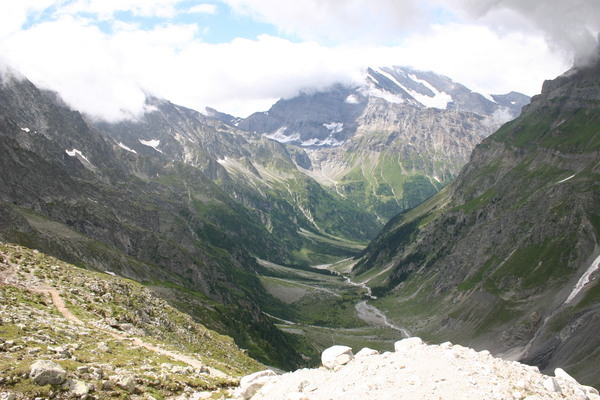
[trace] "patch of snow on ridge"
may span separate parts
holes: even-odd
[[[277,141],[281,143],[286,143],[295,142],[300,140],[300,136],[297,132],[289,136],[285,134],[287,127],[283,126],[273,133],[264,136],[266,137],[273,140]]]
[[[600,256],[598,256],[592,263],[588,269],[581,277],[575,286],[571,293],[565,301],[563,305],[565,305],[572,301],[588,282],[590,277],[595,271],[599,269],[600,265]]]
[[[75,157],[79,156],[89,163],[90,163],[89,159],[82,154],[82,152],[74,148],[75,149],[69,150],[65,150],[66,154],[70,156],[71,157]]]
[[[150,140],[145,140],[139,139],[139,142],[144,145],[154,148],[157,151],[161,153],[163,153],[158,147],[160,144],[160,140],[156,139]]]
[[[561,180],[556,183],[557,184],[563,183],[571,179],[577,175],[575,174],[574,174],[570,176]]]
[[[20,128],[21,130],[27,133],[31,132],[29,131],[31,130],[27,127],[23,128]]]
[[[332,146],[330,147],[340,146],[344,144],[345,142],[336,139],[330,135],[330,136],[325,139],[320,139],[314,138],[307,141],[301,143],[301,146],[306,147],[315,147]]]
[[[482,94],[480,93],[483,97],[492,102],[497,103],[494,99],[490,94]],[[510,102],[513,104],[514,104],[514,102]]]
[[[353,95],[349,95],[345,100],[346,103],[351,104],[358,104],[359,101],[356,95],[352,94]]]
[[[134,150],[128,147],[121,142],[119,142],[118,145],[119,147],[123,148],[123,149],[133,153],[136,154],[138,153]]]
[[[326,123],[322,125],[331,132],[331,134],[342,132],[344,128],[344,124],[340,122],[333,122],[328,124]]]
[[[428,82],[419,78],[412,74],[409,74],[410,79],[418,83],[422,84],[434,93],[433,97],[426,95],[421,94],[409,89],[403,87],[409,94],[426,107],[430,108],[447,109],[447,104],[453,101],[452,96],[444,92],[439,91]]]
[[[405,101],[402,97],[380,89],[374,87],[370,87],[366,89],[366,95],[373,97],[380,98],[390,103],[399,104],[405,103]]]

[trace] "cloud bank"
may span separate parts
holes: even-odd
[[[575,57],[578,62],[589,61],[598,42],[600,2],[595,0],[557,1],[493,0],[306,0],[302,2],[283,2],[272,0],[222,0],[217,3],[170,0],[22,0],[17,4],[0,4],[0,56],[38,85],[57,91],[74,108],[94,116],[112,121],[139,116],[143,113],[145,95],[152,94],[200,111],[207,106],[239,116],[266,109],[279,98],[292,97],[304,88],[323,88],[337,82],[359,82],[362,69],[369,66],[406,65],[447,75],[475,90],[485,93],[504,93],[515,89],[530,95],[537,94],[544,79],[551,79],[568,68]],[[236,39],[226,43],[208,43],[203,40],[204,19],[189,19],[192,15],[220,17],[224,10],[229,10],[234,17],[249,18],[276,26],[281,34]]]

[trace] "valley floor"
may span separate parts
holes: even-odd
[[[381,351],[392,350],[394,342],[411,334],[405,329],[395,325],[387,319],[386,314],[367,302],[371,299],[368,287],[353,282],[342,274],[349,271],[353,263],[349,258],[333,264],[317,266],[311,269],[299,269],[275,264],[264,260],[259,260],[266,272],[259,277],[264,286],[270,294],[289,306],[284,309],[272,309],[266,308],[265,312],[282,331],[300,336],[307,347],[302,349],[304,354],[311,358],[308,365],[319,365],[318,356],[322,350],[332,345],[341,344],[355,348],[370,347]]]

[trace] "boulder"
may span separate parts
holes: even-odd
[[[64,385],[71,395],[78,397],[82,397],[88,394],[92,391],[92,387],[87,383],[80,380],[71,379],[66,381]]]
[[[277,375],[271,370],[263,370],[244,377],[240,380],[240,385],[238,389],[238,395],[245,399],[249,399],[260,390],[263,386],[269,382],[271,377]]]
[[[324,350],[321,356],[321,359],[323,366],[329,369],[336,369],[346,364],[351,361],[354,357],[353,353],[351,348],[347,346],[336,345]]]
[[[407,351],[412,349],[423,344],[423,341],[418,337],[410,337],[412,338],[408,338],[395,342],[394,347],[395,351],[398,352]]]
[[[355,356],[356,358],[363,357],[371,356],[380,354],[379,351],[373,349],[367,348],[362,348]]]
[[[576,385],[580,385],[579,384],[576,379],[569,375],[567,372],[560,368],[556,368],[554,372],[556,378],[557,378],[565,382],[568,382]]]
[[[34,382],[36,384],[41,386],[49,384],[52,385],[60,385],[66,380],[66,371],[58,364],[52,361],[46,360],[38,360],[31,365],[30,370],[30,377]]]
[[[114,375],[108,379],[118,386],[126,390],[131,393],[134,393],[136,390],[136,385],[135,381],[131,376],[119,375]]]

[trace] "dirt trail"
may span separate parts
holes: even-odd
[[[56,289],[47,287],[39,287],[37,288],[28,288],[28,290],[34,293],[38,293],[47,294],[51,296],[52,301],[54,305],[63,316],[65,319],[78,325],[85,325],[85,323],[78,318],[67,308],[63,299],[61,298],[59,293]]]
[[[17,265],[5,261],[6,268],[2,271],[2,275],[0,278],[0,285],[12,286],[27,290],[33,293],[44,294],[50,296],[53,304],[65,319],[79,326],[86,326],[87,324],[76,316],[67,308],[65,303],[58,290],[47,285],[42,286],[38,284],[39,281],[34,276],[32,272],[27,274],[33,278],[25,282],[17,276]],[[110,329],[103,329],[93,326],[94,330],[103,332],[118,340],[129,341],[134,345],[145,348],[150,351],[187,364],[192,367],[200,371],[204,370],[209,371],[212,376],[227,378],[228,375],[216,369],[207,366],[194,357],[164,349],[150,343],[144,341],[138,337],[130,337]]]

